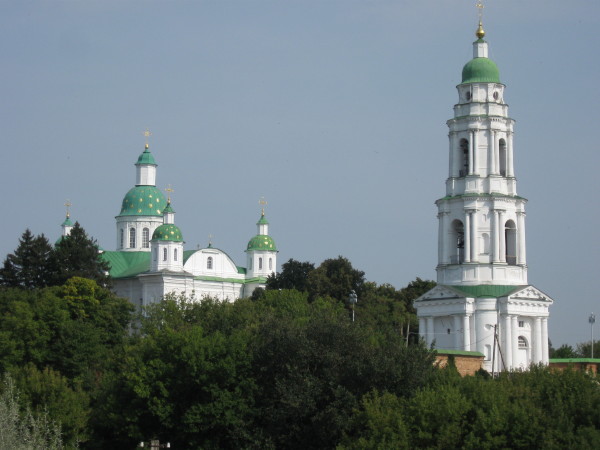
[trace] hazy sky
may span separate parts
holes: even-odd
[[[13,250],[26,227],[53,240],[59,236],[67,197],[73,203],[72,215],[106,249],[116,248],[115,220],[124,194],[135,184],[135,162],[144,145],[143,130],[151,129],[150,147],[158,163],[158,187],[174,186],[173,205],[188,249],[206,245],[209,236],[240,265],[245,265],[245,244],[255,233],[261,195],[268,199],[267,214],[282,263],[291,258],[318,263],[329,257],[345,256],[371,280],[401,287],[417,277],[434,279],[437,256],[436,199],[444,196],[448,165],[447,119],[451,118],[462,67],[471,57],[477,18],[475,0],[385,1],[322,0],[118,1],[109,0],[51,1],[0,1],[1,84],[0,89],[0,183],[7,198],[1,225],[0,258]],[[599,271],[598,207],[600,156],[600,1],[492,0],[486,2],[484,21],[491,58],[498,64],[511,117],[516,119],[515,164],[519,194],[527,198],[528,281],[555,299],[550,318],[550,336],[554,346],[590,340],[589,312],[600,312],[600,294],[592,288]]]

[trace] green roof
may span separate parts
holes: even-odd
[[[600,363],[600,359],[596,358],[552,358],[548,360],[551,363]]]
[[[144,164],[151,165],[157,165],[153,156],[149,150],[147,146],[142,154],[141,153],[137,161],[136,165]]]
[[[154,186],[143,185],[141,186],[136,186],[128,191],[123,200],[121,210],[119,216],[162,216],[166,202],[164,196],[160,190]]]
[[[269,224],[269,223],[266,218],[264,214],[262,214],[261,217],[257,223],[257,225],[265,224]]]
[[[171,203],[168,201],[166,206],[163,211],[163,214],[168,213],[175,213],[171,206]]]
[[[150,270],[151,252],[144,251],[132,252],[106,251],[101,254],[101,258],[108,262],[110,266],[110,270],[109,273],[112,278],[124,278],[131,277]]]
[[[465,294],[466,297],[480,298],[484,297],[495,298],[503,297],[508,295],[515,291],[525,288],[528,285],[475,285],[471,286],[443,285],[445,286]]]
[[[173,224],[163,224],[156,228],[152,235],[152,240],[182,242],[183,240],[182,234],[180,228]]]
[[[65,220],[61,225],[62,226],[74,226],[68,215]]]
[[[266,235],[257,235],[251,239],[248,243],[246,251],[258,250],[273,251],[277,251],[274,240],[270,236]]]
[[[446,349],[435,349],[435,351],[439,354],[448,355],[467,356],[484,357],[484,354],[479,352],[473,351],[448,350]]]
[[[499,74],[499,70],[496,64],[488,58],[481,57],[477,57],[468,62],[463,68],[462,73],[462,84],[483,82],[490,83],[500,83]]]

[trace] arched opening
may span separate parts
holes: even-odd
[[[500,175],[505,177],[507,174],[506,167],[507,169],[507,151],[506,142],[504,139],[500,139],[499,144],[499,169]]]
[[[124,229],[121,228],[120,231],[120,235],[119,239],[120,245],[119,245],[121,249],[124,247]]]
[[[483,233],[482,236],[482,254],[488,255],[490,252],[490,237],[488,233]]]
[[[505,256],[507,264],[512,265],[516,265],[517,257],[517,231],[515,223],[511,220],[508,220],[505,225]]]
[[[211,256],[210,255],[207,259],[207,268],[208,270],[212,270],[213,268],[213,257]]]
[[[143,228],[142,239],[142,247],[145,248],[149,248],[149,229],[147,228]]]
[[[154,247],[153,254],[153,260],[156,261],[157,261],[157,256],[158,250],[155,248]]]
[[[167,261],[167,248],[164,248],[163,251],[163,261]]]
[[[460,152],[459,154],[461,161],[459,173],[459,176],[462,177],[466,176],[469,172],[469,144],[468,140],[464,138],[460,140],[459,148]]]
[[[527,339],[523,336],[519,336],[518,339],[518,348],[521,349],[526,349],[528,348],[528,344]]]
[[[464,228],[463,223],[459,220],[453,220],[451,228],[451,234],[450,238],[451,246],[450,260],[451,264],[462,264],[464,260]]]
[[[174,261],[177,261],[178,255],[177,249],[174,249]]]
[[[131,248],[135,248],[136,246],[136,237],[135,228],[130,228],[129,233],[129,247]]]
[[[272,270],[272,258],[269,258],[269,270]]]
[[[527,368],[529,365],[529,354],[530,350],[528,340],[523,336],[518,336],[518,352],[515,366],[519,367],[523,369]]]
[[[262,257],[259,257],[258,261],[259,269],[260,271],[263,267],[263,261]]]

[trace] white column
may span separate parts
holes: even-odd
[[[512,332],[512,320],[510,315],[506,314],[504,324],[504,352],[506,368],[507,370],[511,370],[513,368],[512,343],[513,339]]]
[[[426,343],[427,341],[427,347],[430,347],[435,337],[434,332],[434,317],[430,316],[426,318],[427,322],[427,327],[426,325],[427,333],[427,338]]]
[[[470,351],[470,331],[469,314],[465,314],[463,317],[463,350],[468,351]]]
[[[477,174],[479,173],[478,164],[478,158],[479,136],[479,130],[477,129],[473,131],[473,167],[472,172],[473,174]]]
[[[459,331],[461,327],[461,316],[459,315],[454,315],[454,329],[455,333],[454,346],[456,350],[461,350],[461,335]]]
[[[525,212],[517,212],[518,228],[518,250],[517,255],[518,259],[517,264],[522,265],[526,265],[526,250],[525,227]]]
[[[458,172],[457,168],[458,164],[456,156],[458,152],[457,139],[456,132],[450,132],[449,135],[449,177],[458,177]]]
[[[537,363],[541,362],[542,358],[542,342],[541,317],[535,317],[533,324],[533,341],[532,346],[534,349],[533,355],[532,362],[537,364]]]
[[[505,235],[504,216],[504,211],[499,209],[498,213],[498,217],[497,232],[499,240],[499,262],[506,262],[506,239]]]
[[[494,144],[494,163],[497,175],[498,174],[500,173],[500,166],[499,137],[497,134],[496,137]]]
[[[488,151],[488,162],[489,166],[488,168],[489,174],[495,174],[496,172],[495,158],[496,134],[496,130],[490,130],[490,135]]]
[[[438,220],[438,264],[443,264],[445,260],[444,255],[445,239],[443,239],[444,227],[444,212],[439,212],[437,216]]]
[[[464,231],[464,262],[468,264],[471,260],[470,256],[471,248],[471,236],[470,227],[471,229],[470,222],[470,211],[465,211],[465,221],[463,229]]]
[[[470,175],[474,173],[474,169],[473,165],[474,161],[474,155],[473,157],[474,151],[474,135],[473,131],[470,132],[469,147],[469,156],[468,154],[469,160],[469,167],[468,174]]]
[[[478,217],[476,211],[478,210],[470,210],[471,216],[471,262],[479,262],[478,253],[478,246],[477,219]]]
[[[513,367],[516,368],[516,362],[518,358],[518,334],[519,336],[518,327],[518,317],[514,315],[512,317],[512,325],[511,329],[512,335],[512,347],[513,363]]]
[[[509,131],[507,138],[507,176],[510,177],[514,177],[513,156],[513,133]]]
[[[426,340],[427,336],[426,331],[426,321],[424,317],[419,317],[419,333],[420,337]]]
[[[542,356],[541,361],[545,364],[549,364],[548,336],[548,319],[544,317],[541,320],[541,327],[542,349]]]
[[[493,252],[493,263],[497,263],[500,262],[499,253],[500,253],[499,238],[499,222],[498,213],[497,209],[492,211],[493,215],[492,220],[493,220],[492,225]]]

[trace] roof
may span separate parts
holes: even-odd
[[[487,83],[500,83],[499,70],[496,64],[488,58],[482,57],[477,57],[468,62],[463,68],[462,73],[462,84],[482,82]]]
[[[266,218],[264,214],[265,213],[263,213],[260,218],[258,222],[257,221],[257,225],[268,224],[270,224],[269,223]]]
[[[174,224],[163,224],[155,229],[152,235],[152,240],[164,241],[183,242],[182,231]]]
[[[442,355],[468,356],[475,357],[483,357],[486,356],[482,353],[474,351],[467,351],[453,350],[439,349],[435,349],[436,353]]]
[[[552,358],[548,360],[551,363],[600,363],[600,359],[596,358]]]
[[[62,226],[74,226],[68,215],[65,220],[61,225]]]
[[[489,298],[495,298],[507,296],[516,291],[523,289],[529,285],[477,285],[469,286],[447,285],[443,286],[453,289],[462,293],[467,297],[480,298],[484,297]]]
[[[144,185],[136,186],[129,190],[123,199],[120,214],[116,217],[125,216],[162,216],[166,203],[164,196],[160,190],[154,186]]]
[[[266,235],[257,235],[251,239],[248,243],[246,251],[261,250],[272,251],[277,251],[276,246],[274,240],[270,236]]]
[[[144,151],[138,158],[136,165],[144,164],[153,165],[157,165],[153,156],[149,150],[147,146]]]
[[[151,252],[145,251],[132,252],[110,251],[106,251],[101,254],[101,258],[108,262],[110,266],[110,270],[109,273],[112,278],[124,278],[131,277],[150,270]]]

